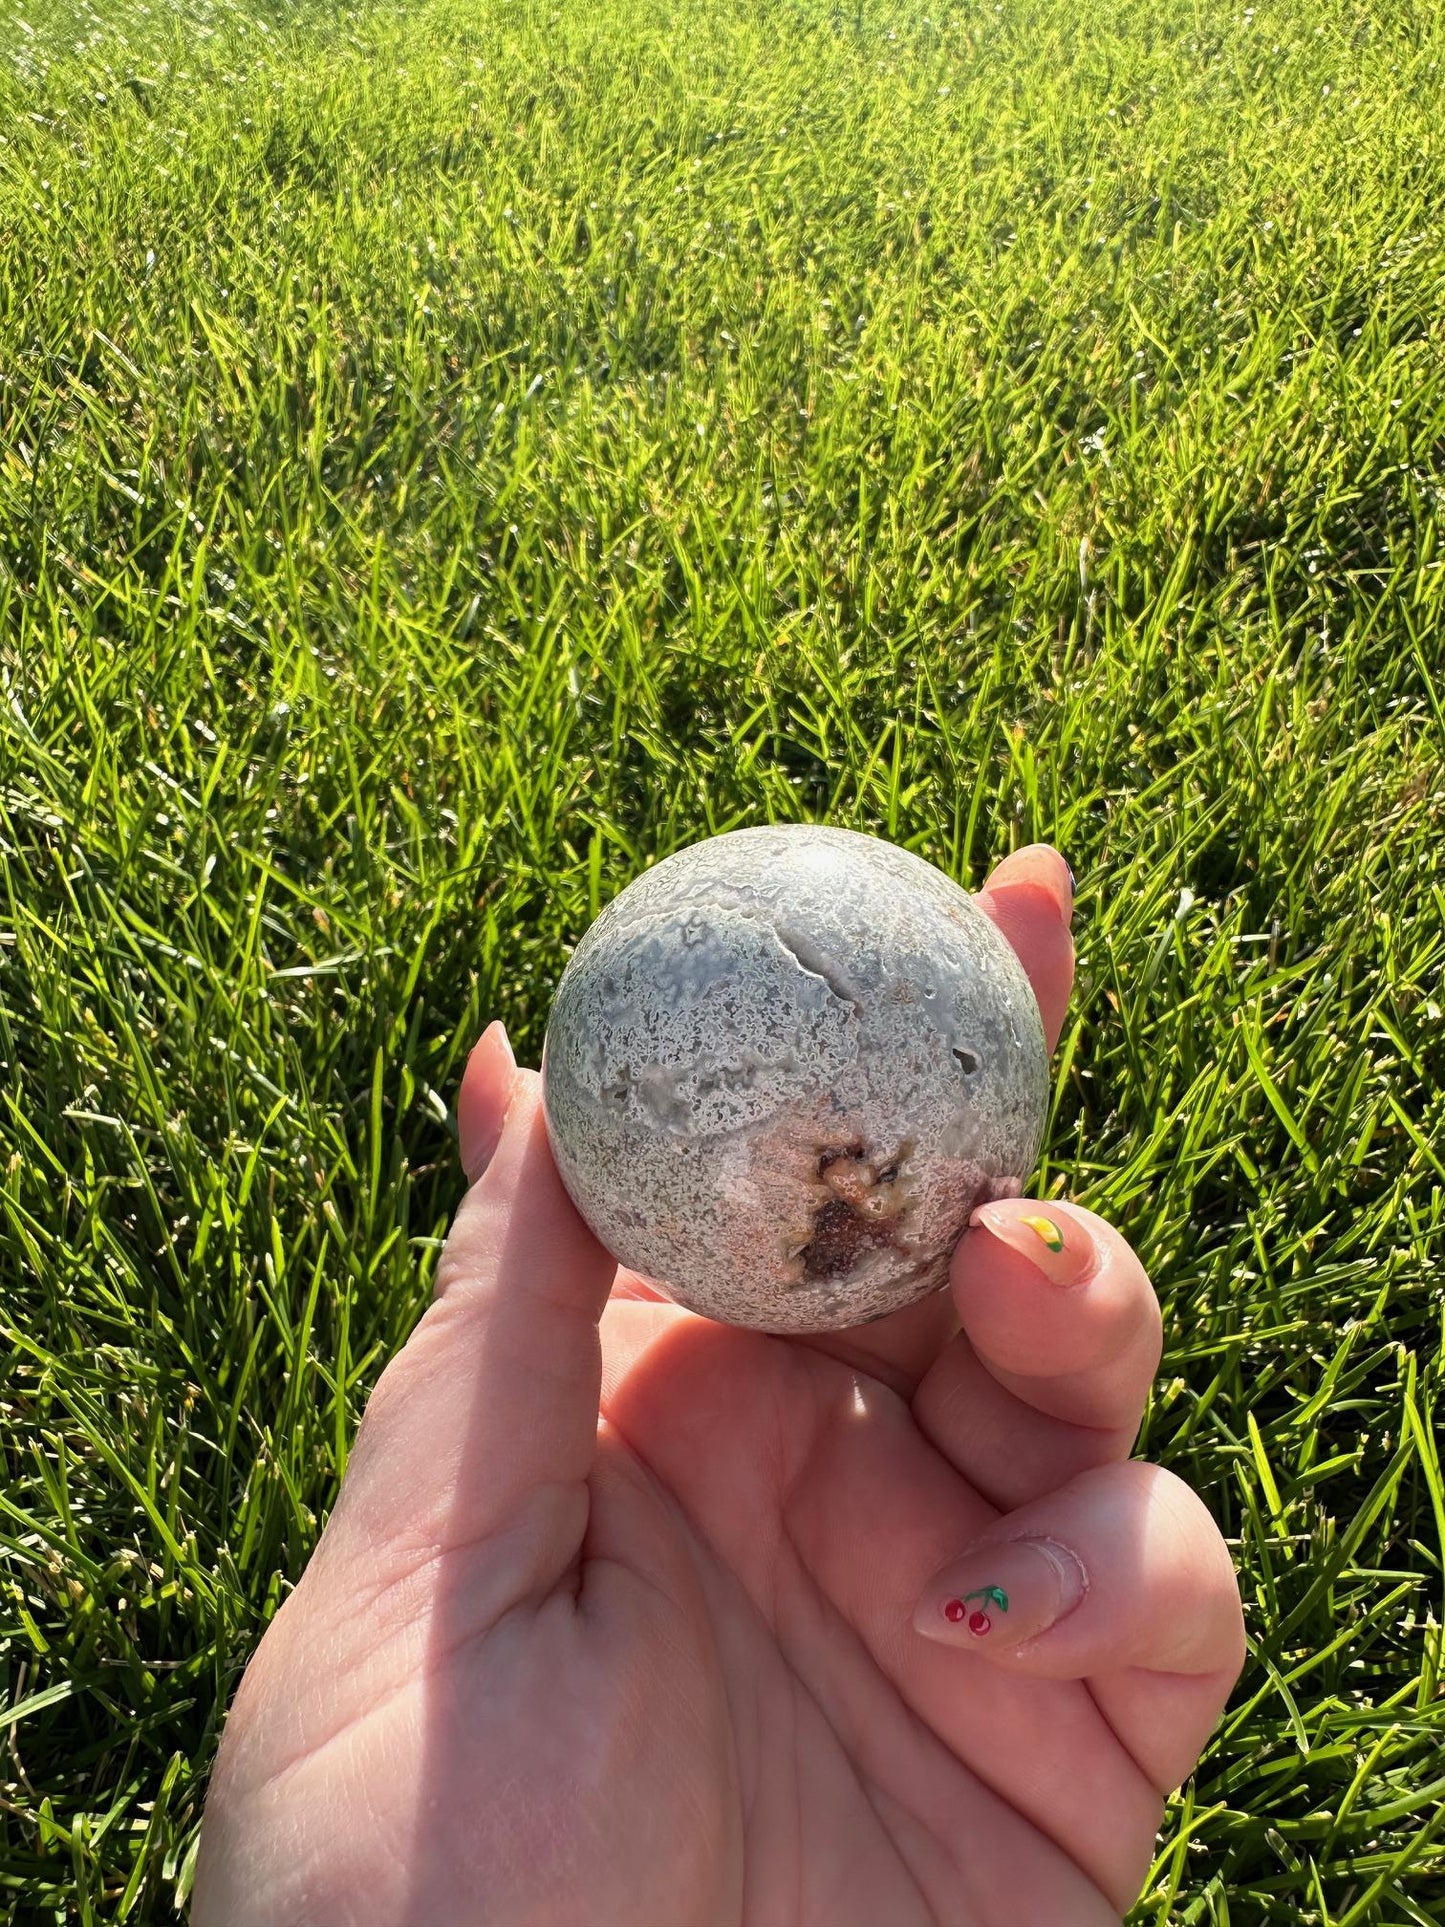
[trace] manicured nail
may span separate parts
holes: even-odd
[[[1089,1587],[1083,1564],[1072,1551],[1048,1537],[1027,1537],[975,1545],[933,1579],[920,1599],[913,1621],[915,1631],[946,1645],[1013,1647],[1053,1626],[1080,1603]]]
[[[1091,1275],[1097,1263],[1097,1252],[1088,1230],[1077,1219],[1025,1199],[1004,1199],[979,1207],[969,1219],[969,1227],[983,1229],[1034,1265],[1052,1283],[1063,1288],[1079,1285]]]
[[[459,1153],[469,1183],[475,1183],[485,1172],[500,1142],[515,1087],[515,1059],[504,1024],[498,1019],[491,1022],[470,1054],[458,1099],[457,1112]]]

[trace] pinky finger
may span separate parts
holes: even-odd
[[[1085,1470],[1048,1496],[1000,1517],[926,1586],[915,1613],[914,1628],[932,1641],[970,1649],[1008,1672],[1055,1679],[1087,1679],[1094,1699],[1131,1755],[1162,1794],[1178,1786],[1193,1768],[1244,1662],[1245,1642],[1238,1585],[1229,1552],[1209,1512],[1189,1486],[1159,1467],[1131,1460]]]

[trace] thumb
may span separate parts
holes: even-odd
[[[587,1522],[587,1480],[595,1453],[601,1379],[600,1322],[617,1264],[580,1218],[556,1171],[547,1134],[538,1072],[516,1067],[502,1026],[493,1024],[472,1054],[457,1102],[463,1164],[472,1177],[438,1262],[436,1299],[376,1385],[359,1433],[329,1534],[356,1534],[372,1553],[389,1545],[460,1547],[494,1537],[510,1549],[492,1568],[509,1595],[487,1601],[498,1614],[523,1597],[552,1589],[575,1557]]]

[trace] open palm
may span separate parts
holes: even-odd
[[[474,1051],[458,1106],[469,1189],[439,1265],[437,1300],[373,1393],[337,1506],[302,1581],[263,1639],[231,1711],[208,1803],[193,1913],[197,1926],[528,1927],[733,1927],[1116,1927],[1146,1873],[1165,1793],[1189,1772],[1243,1661],[1240,1603],[1228,1554],[1202,1503],[1176,1478],[1128,1458],[1160,1347],[1159,1311],[1139,1262],[1103,1220],[1075,1206],[991,1204],[958,1244],[949,1291],[861,1330],[799,1341],[722,1327],[660,1300],[603,1252],[571,1206],[551,1160],[536,1073],[516,1069],[500,1025]],[[1018,950],[1055,1039],[1072,977],[1068,882],[1056,854],[1035,846],[1002,864],[979,899]]]

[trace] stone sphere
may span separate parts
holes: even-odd
[[[737,830],[691,845],[648,869],[608,904],[583,936],[558,983],[541,1064],[545,1113],[556,1166],[581,1215],[616,1258],[682,1305],[715,1319],[774,1332],[815,1332],[857,1325],[908,1305],[945,1283],[952,1249],[977,1204],[1021,1192],[1040,1148],[1049,1091],[1045,1040],[1033,989],[1007,941],[963,889],[921,858],[879,839],[837,828],[790,824]]]

